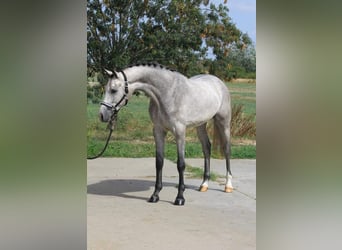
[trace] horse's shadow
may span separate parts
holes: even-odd
[[[106,196],[114,196],[124,198],[144,200],[147,201],[149,197],[152,193],[154,189],[155,183],[154,181],[134,179],[111,179],[107,180],[103,180],[99,182],[92,184],[87,185],[87,194],[90,194]],[[177,184],[170,182],[163,182],[163,187],[175,187],[175,197],[177,192]],[[140,196],[141,195],[136,193],[144,191],[149,191],[150,189],[151,193],[146,196],[146,192]],[[186,188],[191,189],[197,189],[197,187],[190,185],[186,185]],[[168,203],[172,203],[171,201],[159,200]]]

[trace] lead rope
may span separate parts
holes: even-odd
[[[109,129],[109,133],[107,138],[106,143],[104,147],[100,153],[95,156],[89,157],[87,157],[88,160],[92,160],[97,158],[101,156],[102,156],[102,155],[105,151],[107,147],[111,136],[114,129],[114,121],[115,121],[117,117],[117,113],[119,112],[115,111],[114,111],[111,117],[111,119],[108,124],[107,128]]]

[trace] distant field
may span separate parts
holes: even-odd
[[[121,110],[118,116],[117,128],[113,133],[110,144],[104,155],[114,157],[154,157],[154,143],[152,131],[152,125],[148,112],[149,98],[142,94],[134,97],[129,101],[128,105]],[[87,108],[88,122],[87,126],[88,156],[94,155],[102,149],[107,135],[106,124],[99,122],[98,117],[99,104],[88,104]],[[244,104],[244,114],[256,116],[256,87],[255,83],[242,83],[227,83],[232,99],[232,104]],[[256,158],[256,153],[255,138],[233,138],[232,143],[232,158]],[[194,158],[202,157],[202,150],[196,135],[195,129],[188,129],[187,133],[186,156]],[[165,157],[172,160],[176,160],[176,148],[174,139],[171,133],[168,133],[165,153]]]
[[[228,83],[228,88],[229,88],[232,100],[232,104],[243,104],[244,106],[244,111],[246,114],[255,115],[256,113],[256,84],[254,83]]]

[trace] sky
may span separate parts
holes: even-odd
[[[255,45],[256,43],[256,0],[228,0],[226,4],[228,6],[229,10],[229,16],[232,18],[232,22],[236,25],[238,29],[245,33],[247,33],[252,40]],[[208,3],[220,4],[220,3],[224,4],[224,0],[212,0]]]

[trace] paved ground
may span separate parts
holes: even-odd
[[[218,182],[211,182],[208,191],[203,193],[197,191],[202,180],[186,178],[185,206],[176,206],[172,204],[177,194],[178,174],[175,164],[167,160],[165,162],[163,176],[164,187],[160,194],[160,201],[155,204],[146,202],[154,190],[155,173],[154,164],[154,158],[133,159],[119,158],[102,158],[88,161],[88,217],[88,227],[87,231],[88,249],[100,250],[113,249],[135,249],[162,250],[175,249],[179,250],[204,249],[221,250],[234,249],[256,249],[256,160],[232,160],[233,184],[235,188],[234,192],[230,194],[223,192],[223,180],[219,179]],[[212,160],[212,171],[225,175],[225,165],[223,160]],[[203,166],[202,159],[186,159],[187,164],[199,167]]]

